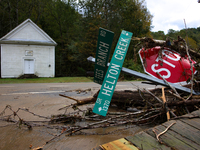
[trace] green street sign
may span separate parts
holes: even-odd
[[[100,84],[102,84],[106,73],[108,60],[109,58],[111,48],[114,35],[114,33],[108,30],[101,28],[99,28],[98,43],[97,42],[96,57],[95,65],[94,76],[94,82]]]
[[[131,40],[132,34],[133,33],[129,32],[123,30],[120,36],[116,47],[109,66],[104,79],[98,96],[94,107],[93,110],[94,113],[104,116],[106,116],[111,100],[120,74],[123,64],[126,54],[128,50],[129,45]]]

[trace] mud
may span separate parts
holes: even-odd
[[[70,104],[75,103],[75,101],[59,96],[60,93],[68,95],[78,99],[81,98],[91,97],[99,88],[99,85],[95,86],[92,85],[91,90],[87,93],[76,94],[78,93],[74,91],[70,91],[68,90],[83,89],[88,89],[88,84],[81,87],[78,83],[77,86],[73,85],[65,84],[60,85],[36,84],[17,84],[13,85],[0,85],[0,112],[4,109],[6,105],[10,105],[14,111],[20,108],[25,108],[34,113],[44,116],[48,116],[65,113],[65,110],[58,111],[58,109]],[[86,150],[94,148],[101,144],[102,144],[128,136],[133,135],[138,132],[148,128],[148,126],[143,126],[130,125],[126,126],[112,127],[102,129],[82,130],[83,133],[93,134],[97,133],[102,134],[109,132],[114,132],[112,134],[104,135],[79,135],[67,136],[63,135],[47,144],[42,148],[45,150]],[[54,129],[54,130],[43,127],[35,127],[31,130],[29,130],[25,127],[0,121],[0,150],[14,150],[19,149],[28,150],[30,145],[34,148],[42,146],[55,135],[57,135],[58,131]],[[23,119],[27,121],[32,120],[43,120],[28,113],[23,112],[19,112],[19,114]],[[83,108],[92,106],[88,104],[89,105],[82,106],[82,110]],[[10,114],[10,111],[6,111],[6,114]],[[8,124],[8,126],[4,125]]]

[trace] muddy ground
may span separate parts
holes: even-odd
[[[59,96],[59,94],[65,94],[74,98],[79,99],[90,97],[100,89],[100,85],[93,83],[55,83],[51,84],[4,84],[0,85],[0,112],[7,106],[5,105],[10,105],[15,112],[19,108],[25,108],[32,112],[39,115],[46,116],[61,114],[65,113],[65,109],[59,111],[58,109],[70,104],[75,103],[75,101]],[[82,131],[88,133],[106,133],[112,131],[116,132],[106,135],[77,135],[69,136],[63,135],[47,144],[42,149],[55,150],[85,150],[92,149],[102,144],[121,138],[132,135],[149,127],[149,126],[126,125],[128,126],[113,127],[105,128],[88,130]],[[47,141],[59,133],[56,129],[49,129],[45,127],[35,127],[31,130],[29,130],[24,126],[20,126],[2,121],[0,121],[0,149],[5,150],[13,150],[20,149],[24,150],[29,149],[30,145],[34,148],[44,145]],[[33,121],[44,120],[23,111],[21,111],[17,114],[22,118],[27,121]],[[129,82],[120,82],[117,86],[116,90],[132,90],[137,89]],[[76,89],[84,90],[88,88],[92,89],[90,92],[77,94]],[[155,86],[144,85],[139,82],[131,82],[138,85],[151,88],[155,88]],[[87,107],[92,107],[94,104],[86,104],[88,105],[81,106],[80,109],[84,109]],[[11,114],[11,111],[7,110],[5,114]],[[117,111],[116,108],[110,108],[110,110]],[[68,112],[73,110],[69,108]],[[125,129],[123,130],[115,131],[119,129]]]

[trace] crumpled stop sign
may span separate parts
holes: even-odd
[[[178,53],[174,51],[167,48],[165,48],[162,50],[161,51],[159,46],[153,48],[144,50],[143,48],[139,51],[139,55],[144,68],[144,71],[148,74],[152,76],[157,78],[162,79],[156,72],[158,72],[169,82],[174,83],[178,83],[182,82],[187,81],[190,79],[191,79],[191,75],[192,73],[190,69],[190,63],[188,57],[180,57],[182,56]],[[195,68],[193,66],[193,72],[195,72]],[[192,63],[195,64],[196,62],[192,60]]]

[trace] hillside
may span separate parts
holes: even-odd
[[[176,31],[172,29],[169,29],[167,34],[164,33],[164,31],[152,32],[151,31],[151,35],[153,39],[166,40],[167,37],[169,37],[176,40],[178,36],[180,36],[186,40],[188,44],[189,48],[190,48],[198,52],[200,49],[200,27],[196,27],[198,28],[188,28],[187,30],[185,29],[179,30],[181,31]],[[187,37],[188,35],[188,39]]]

